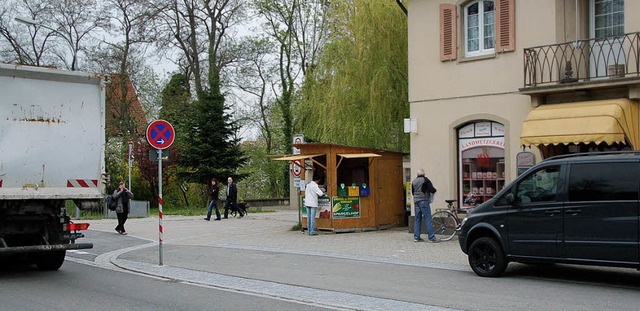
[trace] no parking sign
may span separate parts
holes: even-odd
[[[159,149],[165,149],[169,147],[173,142],[175,137],[175,132],[173,126],[168,122],[164,120],[155,120],[148,125],[146,132],[146,137],[148,141],[154,148]]]

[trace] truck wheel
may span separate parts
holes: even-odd
[[[48,252],[42,253],[37,255],[36,260],[36,265],[39,270],[44,271],[54,271],[59,269],[62,265],[64,261],[66,255],[66,251],[62,251]]]
[[[472,269],[477,275],[485,277],[496,277],[503,273],[506,268],[508,263],[501,248],[501,247],[495,239],[488,237],[481,237],[474,241],[469,248],[468,259],[470,265]]]

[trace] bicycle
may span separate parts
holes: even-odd
[[[452,239],[455,235],[459,229],[461,223],[461,219],[457,215],[454,204],[452,204],[458,200],[444,200],[447,204],[447,209],[437,209],[435,213],[433,214],[432,219],[433,228],[436,236],[438,238],[442,241],[448,241]]]

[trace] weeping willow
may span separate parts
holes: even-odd
[[[331,28],[329,38],[319,62],[307,75],[297,107],[298,111],[297,130],[310,139],[320,142],[408,152],[408,138],[403,132],[403,119],[409,115],[408,101],[407,62],[407,18],[392,0],[338,0],[331,2],[330,14]]]

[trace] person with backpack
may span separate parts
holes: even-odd
[[[115,211],[117,215],[118,223],[117,227],[115,229],[118,233],[122,235],[126,235],[127,233],[124,227],[124,225],[127,220],[130,209],[130,201],[133,197],[133,193],[128,190],[125,186],[125,182],[120,182],[118,189],[115,190],[112,196],[117,203],[116,209]]]
[[[414,235],[414,242],[420,242],[424,240],[420,237],[421,233],[422,223],[423,216],[425,221],[425,226],[427,230],[429,242],[437,243],[441,240],[435,236],[435,234],[432,223],[431,206],[430,208],[431,198],[435,195],[436,191],[432,183],[425,175],[425,171],[422,168],[417,171],[417,178],[412,181],[412,191],[415,208]]]

